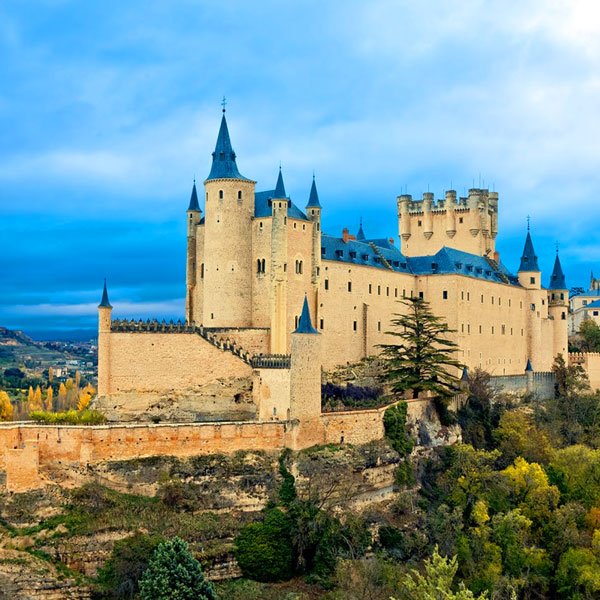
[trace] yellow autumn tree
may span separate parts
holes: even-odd
[[[79,371],[77,370],[75,374],[75,387],[78,388],[80,387],[81,377],[81,375]]]
[[[52,367],[49,367],[48,370],[48,382],[51,384],[54,378],[54,372]]]
[[[61,382],[59,388],[57,400],[58,400],[58,406],[59,410],[63,410],[66,408],[67,400],[67,390],[65,384]]]
[[[32,386],[30,386],[28,392],[27,400],[28,406],[31,406],[33,404],[34,400],[34,391]]]
[[[53,388],[49,385],[46,392],[46,397],[44,403],[44,409],[47,411],[52,411],[53,409]]]
[[[34,392],[33,403],[35,410],[41,410],[42,408],[42,393],[40,385],[38,385],[35,390]]]
[[[95,388],[89,384],[87,384],[80,393],[79,398],[77,405],[77,409],[80,411],[85,410],[89,405],[92,398],[96,392]]]
[[[8,395],[6,391],[0,391],[0,421],[7,421],[12,420],[14,410],[12,404]]]

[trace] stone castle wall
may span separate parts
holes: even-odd
[[[569,364],[578,364],[582,366],[587,373],[592,389],[596,390],[600,389],[600,353],[569,353]]]
[[[140,393],[150,392],[159,393],[182,391],[193,394],[196,387],[225,378],[242,378],[251,376],[251,367],[230,351],[220,349],[194,333],[112,332],[108,334],[110,348],[108,369],[110,374],[108,389],[99,391],[110,395],[133,392]]]

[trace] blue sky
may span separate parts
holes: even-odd
[[[241,173],[258,181],[257,189],[272,189],[281,160],[288,193],[303,207],[315,169],[327,233],[356,228],[362,215],[367,236],[396,236],[395,199],[405,188],[417,198],[429,188],[438,198],[452,185],[461,195],[480,180],[500,193],[500,233],[497,243],[504,264],[516,271],[525,233],[527,214],[531,215],[532,233],[546,283],[550,274],[557,240],[569,285],[587,286],[590,269],[600,270],[600,10],[594,0],[351,1],[255,2],[6,0],[0,6],[0,324],[44,337],[74,335],[94,329],[103,276],[108,278],[115,316],[183,316],[185,265],[185,214],[193,177],[206,178],[219,125],[221,96],[228,96],[228,122]]]

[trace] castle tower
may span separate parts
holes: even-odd
[[[110,393],[110,348],[111,320],[112,306],[109,301],[106,282],[105,278],[101,301],[98,307],[98,315],[99,319],[98,324],[98,396],[104,396]]]
[[[204,258],[202,324],[207,327],[248,327],[252,325],[252,220],[254,216],[255,182],[241,175],[236,164],[236,156],[231,144],[225,114],[223,114],[210,173],[205,182],[205,208],[203,254]]]
[[[445,191],[445,198],[436,201],[432,192],[424,193],[421,201],[414,200],[407,193],[397,198],[398,218],[399,222],[398,228],[401,241],[401,252],[408,257],[433,255],[445,246],[477,255],[493,257],[495,250],[495,240],[498,230],[498,194],[485,189],[473,188],[469,190],[468,197],[457,200],[455,190]]]
[[[550,284],[548,288],[548,307],[549,315],[553,320],[554,337],[553,350],[553,356],[560,354],[566,359],[568,355],[568,328],[567,321],[569,296],[565,278],[557,249],[553,271],[550,280]]]
[[[270,297],[271,317],[271,354],[287,354],[287,282],[288,278],[287,271],[288,254],[287,233],[287,220],[289,201],[287,197],[280,167],[274,196],[271,200],[272,220]]]
[[[195,178],[187,212],[187,250],[186,273],[186,320],[190,323],[194,321],[194,316],[202,313],[200,307],[194,306],[195,293],[197,282],[197,256],[198,252],[197,243],[197,231],[201,218],[201,211],[198,200]]]
[[[307,424],[312,420],[319,419],[321,412],[321,336],[312,324],[307,298],[305,297],[301,315],[299,321],[298,326],[291,336],[290,405],[290,419],[296,419]]]
[[[543,364],[542,332],[542,315],[541,273],[538,263],[528,225],[527,234],[518,272],[518,280],[520,284],[526,291],[526,305],[525,303],[527,346],[527,355],[529,360],[538,367]]]
[[[314,299],[313,312],[317,318],[318,312],[319,300],[318,296],[319,288],[321,265],[321,208],[314,175],[313,178],[308,202],[306,206],[307,215],[309,219],[313,223],[312,234],[311,269],[311,283],[313,287],[312,299]]]
[[[356,235],[356,240],[362,242],[366,240],[366,237],[363,229],[362,218],[363,217],[361,217],[358,231]]]

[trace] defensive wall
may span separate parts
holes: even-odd
[[[583,367],[588,376],[592,389],[596,390],[600,389],[600,353],[569,353],[569,364],[577,364]]]
[[[556,378],[553,372],[537,372],[529,371],[520,375],[508,375],[492,376],[490,380],[490,384],[495,391],[518,394],[530,393],[539,399],[554,398]]]

